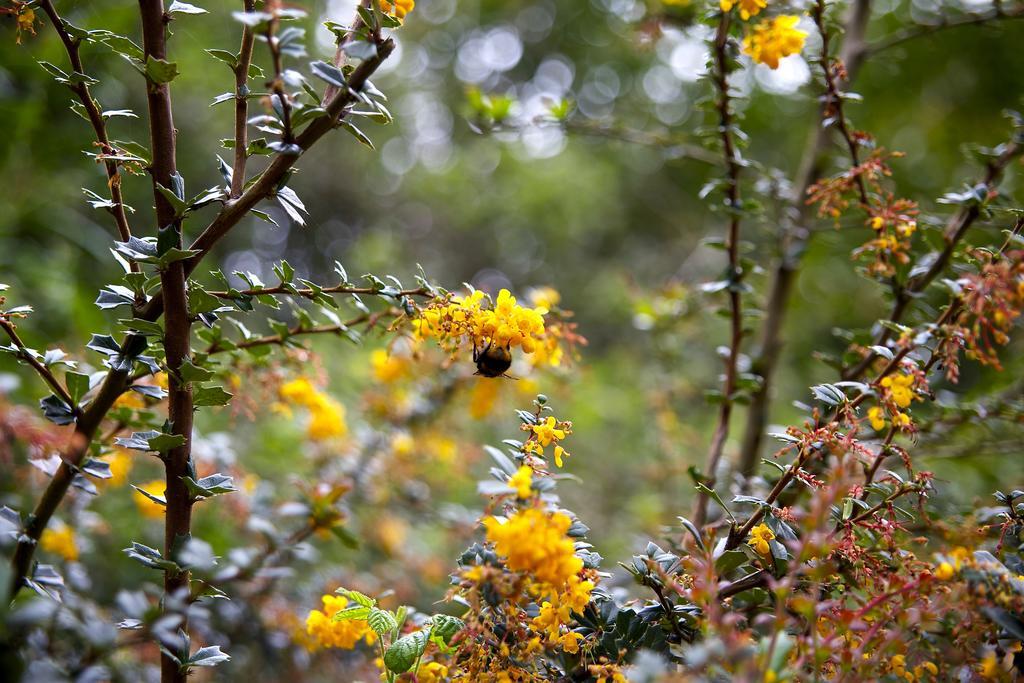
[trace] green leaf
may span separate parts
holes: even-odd
[[[185,435],[160,433],[147,439],[147,444],[150,450],[163,453],[184,445],[186,441]]]
[[[234,492],[238,490],[234,485],[232,477],[220,473],[216,473],[196,480],[188,476],[181,477],[189,491],[191,498],[194,500],[209,498],[217,495]]]
[[[181,568],[175,562],[164,559],[161,553],[156,549],[137,542],[132,542],[131,546],[123,550],[129,557],[138,561],[145,566],[151,568],[164,570],[175,574],[180,572]]]
[[[379,636],[383,636],[397,628],[397,621],[394,615],[389,611],[374,607],[370,611],[367,617],[367,622],[371,629]]]
[[[354,605],[338,611],[333,616],[332,620],[336,622],[340,621],[355,620],[364,620],[368,617],[371,608],[359,605]]]
[[[194,389],[193,402],[196,407],[207,406],[222,406],[227,404],[234,395],[226,391],[221,386],[203,387],[199,386]]]
[[[396,674],[402,674],[409,670],[424,652],[428,642],[428,631],[421,630],[401,638],[393,643],[384,654],[384,662],[387,669]]]
[[[189,359],[186,359],[179,368],[178,373],[182,382],[187,383],[205,381],[213,377],[213,372],[205,368],[197,366]]]
[[[349,56],[356,59],[364,60],[376,58],[378,54],[376,46],[372,42],[357,40],[345,43],[341,46],[343,51]]]
[[[376,606],[376,600],[360,592],[339,587],[335,592],[345,597],[349,600],[357,604],[369,608]]]
[[[432,624],[430,632],[430,640],[438,639],[446,646],[450,645],[452,638],[465,627],[465,623],[459,618],[442,614],[437,614],[432,619]]]
[[[76,403],[89,391],[90,385],[89,376],[81,373],[68,371],[65,376],[65,382],[69,393],[73,401]]]
[[[343,72],[335,66],[322,61],[315,61],[310,64],[310,69],[314,75],[331,85],[341,88],[346,87],[346,81]]]
[[[168,14],[178,13],[194,15],[207,13],[207,10],[178,0],[174,0],[167,10]]]
[[[215,58],[229,65],[233,70],[237,65],[237,55],[231,51],[219,49],[207,49],[206,52]]]
[[[180,73],[177,68],[177,63],[155,58],[150,54],[146,59],[145,70],[146,77],[153,83],[158,85],[169,83]]]

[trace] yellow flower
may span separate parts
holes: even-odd
[[[583,561],[575,555],[574,542],[566,535],[573,522],[566,514],[558,512],[548,513],[538,509],[531,508],[517,513],[503,521],[491,516],[483,521],[486,531],[487,540],[495,545],[495,552],[507,558],[507,565],[513,571],[528,572],[541,582],[555,586],[563,585],[583,568]]]
[[[545,421],[532,427],[533,433],[537,436],[537,440],[545,447],[554,442],[565,439],[566,433],[564,430],[557,428],[557,422],[554,417],[548,416]]]
[[[494,408],[502,384],[498,382],[488,381],[484,380],[475,382],[469,400],[469,413],[472,418],[478,420],[482,419],[490,414]]]
[[[435,338],[451,347],[457,347],[461,341],[470,341],[476,349],[482,349],[492,345],[506,349],[521,347],[526,354],[533,354],[545,335],[544,315],[547,309],[521,307],[507,289],[501,289],[492,308],[484,308],[484,293],[478,289],[466,296],[436,301],[426,308],[413,323],[418,338]]]
[[[584,639],[582,635],[576,632],[570,631],[563,635],[559,640],[559,644],[566,653],[575,654],[579,652],[579,643]]]
[[[766,524],[760,524],[751,529],[751,539],[748,543],[757,553],[763,556],[770,556],[770,541],[774,540],[776,536]]]
[[[323,610],[312,610],[306,618],[306,628],[307,634],[313,637],[321,648],[334,648],[353,649],[361,638],[368,644],[376,643],[376,634],[370,629],[365,620],[351,620],[333,621],[333,615],[348,606],[348,601],[344,596],[322,595]]]
[[[889,375],[881,379],[879,383],[883,388],[887,389],[889,395],[899,408],[907,408],[916,397],[913,387],[915,379],[913,375],[899,373],[901,374]]]
[[[917,225],[915,220],[908,220],[910,221],[901,222],[896,225],[896,230],[898,234],[904,237],[909,237],[916,231]]]
[[[34,26],[36,20],[36,16],[33,9],[25,5],[29,4],[22,2],[16,11],[16,44],[21,44],[22,36],[23,31],[35,36],[36,32]]]
[[[138,509],[143,516],[153,519],[159,519],[163,517],[165,513],[165,506],[158,503],[152,500],[139,491],[135,491],[134,500]],[[151,495],[159,497],[164,497],[166,490],[166,485],[165,481],[161,479],[156,479],[138,487]]]
[[[562,469],[563,465],[563,458],[570,455],[562,446],[556,445],[554,452],[554,459],[557,467]]]
[[[767,0],[720,0],[720,7],[723,12],[730,12],[734,6],[738,4],[740,8],[740,18],[745,21],[758,14],[767,6]]]
[[[395,556],[401,548],[407,538],[409,528],[407,523],[400,518],[392,515],[388,515],[380,518],[375,526],[376,539],[384,552],[389,556]]]
[[[133,460],[129,452],[121,448],[115,448],[112,454],[106,460],[110,470],[111,477],[105,481],[111,486],[116,487],[122,487],[127,481],[128,476],[132,468]]]
[[[344,406],[318,389],[306,378],[298,378],[285,384],[280,388],[279,393],[284,400],[306,407],[310,413],[310,420],[307,430],[308,438],[315,440],[323,440],[335,437],[344,437],[349,431],[345,420],[346,414]]]
[[[392,383],[401,379],[407,375],[409,370],[408,359],[404,357],[390,354],[385,350],[381,349],[375,349],[371,355],[371,365],[373,372],[375,378],[381,382],[386,383]]]
[[[430,662],[422,664],[416,672],[416,680],[420,683],[444,683],[448,678],[448,667],[436,662]]]
[[[992,649],[986,652],[980,665],[980,674],[984,679],[991,680],[995,680],[999,678],[1001,673],[999,663],[995,653]]]
[[[537,309],[541,309],[549,311],[559,304],[561,298],[559,292],[551,287],[539,287],[530,291],[528,294],[531,304]]]
[[[883,409],[878,406],[872,406],[868,412],[868,418],[873,429],[877,431],[883,430],[886,425],[885,414]]]
[[[795,28],[799,22],[799,17],[794,15],[782,15],[769,19],[763,20],[753,27],[744,39],[744,52],[752,57],[755,62],[765,64],[772,69],[778,68],[780,59],[798,53],[802,50],[807,32]]]
[[[382,11],[395,16],[400,19],[404,19],[405,16],[414,9],[415,4],[414,0],[394,0],[392,3],[387,0],[380,0],[380,6]]]
[[[893,415],[892,420],[895,427],[902,428],[910,427],[912,423],[910,416],[902,412],[898,412]]]
[[[411,454],[415,447],[415,439],[407,432],[403,431],[397,433],[392,437],[391,444],[391,448],[393,453],[398,456],[406,456]]]
[[[39,543],[42,550],[56,554],[69,562],[76,562],[79,556],[79,551],[75,539],[73,530],[69,525],[60,524],[54,528],[46,528],[41,535]]]
[[[945,561],[940,563],[934,572],[934,576],[941,581],[947,581],[953,578],[956,572],[953,566],[948,562]]]
[[[526,499],[531,496],[531,486],[533,471],[530,467],[524,465],[519,468],[516,473],[512,475],[507,484],[512,488],[515,489],[519,498]]]

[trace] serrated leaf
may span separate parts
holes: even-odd
[[[384,654],[384,662],[387,669],[396,674],[402,674],[409,670],[426,649],[429,636],[427,631],[421,630],[401,638],[393,643]]]
[[[374,607],[370,611],[366,619],[369,626],[378,636],[383,636],[397,628],[397,621],[391,612]]]

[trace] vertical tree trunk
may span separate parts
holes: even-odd
[[[190,385],[181,380],[180,369],[190,354],[190,320],[187,303],[185,266],[179,259],[161,271],[161,280],[165,325],[164,345],[169,384],[168,413],[171,433],[184,436],[184,444],[169,451],[164,455],[166,478],[166,512],[164,556],[170,559],[190,534],[192,501],[182,478],[190,474],[193,403]],[[174,188],[176,139],[169,86],[165,83],[148,82],[147,91],[153,164],[151,168],[158,228],[166,236],[166,231],[172,231],[174,246],[183,247],[181,225],[173,207],[156,186]],[[166,18],[162,0],[140,0],[144,51],[147,58],[166,60]],[[189,573],[168,571],[165,575],[164,609],[174,609],[175,604],[186,605],[190,586]],[[178,662],[165,654],[161,658],[161,680],[165,683],[185,682],[186,676]],[[187,622],[183,621],[181,628],[187,631]]]

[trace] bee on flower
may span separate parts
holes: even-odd
[[[465,297],[453,296],[435,301],[428,305],[413,322],[414,332],[419,339],[435,338],[444,347],[454,353],[463,344],[471,345],[478,375],[491,378],[504,376],[512,363],[514,349],[519,348],[526,354],[533,354],[548,341],[544,317],[549,310],[542,307],[531,308],[520,305],[507,289],[502,289],[491,306],[487,306],[488,300],[483,291],[475,290]],[[551,348],[545,348],[546,356],[551,357]]]

